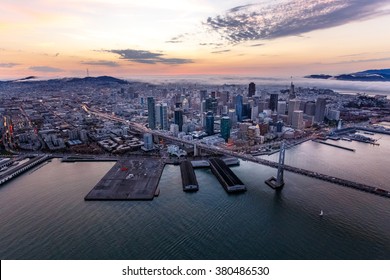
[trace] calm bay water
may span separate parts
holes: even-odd
[[[92,201],[86,202],[82,199],[115,163],[61,163],[58,159],[31,173],[27,173],[0,188],[0,259],[7,259],[390,259],[390,200],[295,174],[285,172],[286,187],[280,192],[276,192],[265,185],[264,180],[276,173],[275,169],[247,162],[232,169],[248,187],[248,192],[237,195],[228,195],[209,170],[195,170],[201,189],[196,193],[183,193],[179,166],[166,165],[160,183],[161,195],[152,201]],[[286,163],[318,170],[325,173],[388,188],[390,177],[388,170],[390,154],[390,136],[382,136],[379,147],[353,142],[337,143],[358,149],[354,153],[311,142],[307,142],[286,152]],[[321,219],[318,214],[322,208],[325,214]],[[276,160],[277,154],[270,157]]]

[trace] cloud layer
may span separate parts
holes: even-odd
[[[233,44],[253,40],[257,40],[272,39],[287,36],[297,35],[315,30],[338,26],[352,21],[356,21],[366,19],[383,14],[389,14],[389,10],[385,11],[380,9],[390,2],[389,0],[283,0],[273,4],[253,4],[235,7],[229,10],[223,15],[208,18],[203,24],[209,29],[216,32],[224,39]]]
[[[82,61],[81,64],[96,66],[102,66],[115,67],[119,67],[119,64],[113,61],[102,60],[99,60],[95,61]]]
[[[31,66],[33,67],[29,67],[29,69],[34,71],[41,72],[49,73],[49,72],[53,73],[58,72],[63,72],[63,70],[58,68],[47,66]]]
[[[158,63],[170,65],[177,65],[184,64],[193,63],[193,61],[189,59],[175,58],[164,58],[165,54],[157,52],[153,52],[142,50],[127,49],[123,50],[103,50],[109,52],[120,55],[120,58],[130,61],[138,63],[147,64],[156,64]]]
[[[0,68],[11,68],[20,64],[16,63],[0,63]]]

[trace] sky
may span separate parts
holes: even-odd
[[[108,75],[127,78],[152,75],[219,75],[269,77],[279,76],[301,76],[311,74],[334,74],[349,73],[370,69],[390,68],[390,0],[271,0],[253,1],[231,0],[71,0],[0,0],[0,79],[12,79],[33,75],[39,77],[85,77],[88,71],[90,76]]]

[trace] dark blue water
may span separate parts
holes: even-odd
[[[277,193],[265,185],[264,180],[276,173],[275,169],[247,162],[232,169],[248,187],[248,192],[238,195],[228,195],[209,170],[195,170],[201,189],[196,193],[183,193],[179,166],[166,165],[160,183],[161,195],[152,201],[83,201],[84,197],[114,163],[61,163],[58,159],[53,161],[32,173],[27,173],[0,188],[0,259],[7,259],[390,259],[390,199],[383,198],[291,173],[285,172],[286,185],[282,191]],[[342,150],[316,143],[308,142],[288,151],[286,155],[286,162],[321,170],[325,173],[334,172],[349,179],[362,174],[371,176],[376,184],[384,185],[390,178],[387,166],[390,153],[389,138],[383,137],[377,151],[370,154],[370,145],[357,143],[344,143],[358,148],[356,154],[344,154]],[[321,209],[325,212],[324,217],[318,217]],[[376,158],[376,152],[382,156]]]

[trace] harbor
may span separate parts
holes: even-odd
[[[216,176],[218,180],[221,184],[225,191],[229,193],[240,192],[246,191],[246,187],[243,183],[231,170],[225,163],[222,159],[218,158],[210,158],[209,160],[212,173]]]
[[[158,184],[165,165],[162,160],[154,158],[142,158],[141,157],[134,159],[120,159],[84,198],[85,201],[94,200],[151,200],[159,194]]]

